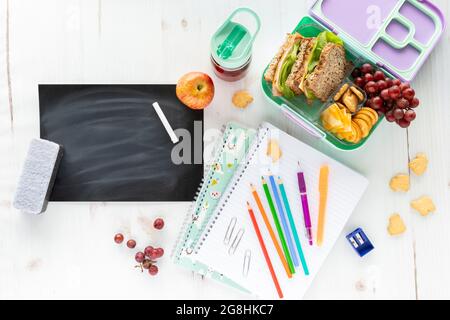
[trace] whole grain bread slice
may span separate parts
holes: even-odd
[[[278,64],[289,44],[290,35],[289,33],[286,37],[285,41],[276,54],[272,60],[269,66],[264,75],[265,80],[269,82],[273,82],[275,74]]]
[[[328,99],[328,98],[344,79],[347,65],[345,55],[345,50],[343,46],[329,42],[322,51],[319,63],[313,72],[306,78],[306,87],[319,99],[324,102]]]

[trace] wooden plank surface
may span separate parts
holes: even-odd
[[[161,260],[159,277],[152,278],[135,270],[132,252],[114,245],[112,238],[117,230],[136,238],[139,244],[151,243],[163,246],[167,252],[171,249],[189,204],[52,203],[44,216],[32,217],[18,213],[11,206],[11,200],[29,139],[39,135],[38,95],[36,86],[40,83],[174,83],[185,72],[196,70],[212,73],[209,58],[209,38],[235,7],[244,6],[252,7],[262,19],[262,28],[255,45],[251,71],[244,80],[230,84],[216,79],[216,99],[207,110],[205,127],[211,137],[226,121],[233,120],[255,127],[262,121],[270,122],[366,175],[370,181],[369,189],[355,211],[344,232],[361,225],[375,244],[376,250],[364,259],[357,257],[342,235],[307,294],[308,299],[342,298],[347,299],[417,299],[450,298],[450,253],[448,249],[450,218],[450,150],[449,146],[450,92],[446,76],[450,73],[450,42],[448,31],[413,84],[422,102],[417,121],[408,132],[385,122],[362,150],[346,153],[331,149],[286,120],[265,99],[260,89],[260,74],[284,37],[307,12],[308,1],[213,1],[199,0],[158,1],[136,0],[0,0],[0,204],[0,298],[133,298],[142,299],[165,298],[246,298],[241,294],[174,266],[166,259]],[[387,183],[393,174],[407,171],[407,162],[418,152],[426,152],[430,159],[430,168],[426,175],[419,178],[412,176],[412,190],[406,195],[392,194]],[[438,208],[437,213],[427,218],[420,217],[409,208],[409,201],[423,194],[432,196]],[[388,216],[396,211],[403,216],[408,228],[405,234],[397,238],[390,238],[386,231]],[[231,104],[231,96],[237,89],[247,89],[253,93],[256,102],[246,110],[235,109]],[[166,220],[166,229],[157,232],[151,229],[151,220],[160,215]],[[449,18],[449,6],[446,0],[434,0]]]

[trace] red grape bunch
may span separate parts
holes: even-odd
[[[355,68],[352,74],[355,84],[366,92],[368,98],[365,107],[369,107],[377,111],[381,115],[385,115],[388,122],[396,122],[401,128],[408,128],[412,122],[416,119],[416,113],[413,109],[417,108],[420,103],[419,99],[415,96],[415,91],[411,87],[409,83],[402,83],[401,80],[388,78],[382,71],[376,69],[370,64],[364,64],[359,68]]]
[[[140,267],[142,271],[143,269],[148,270],[148,273],[153,276],[158,273],[158,268],[156,264],[158,259],[164,255],[164,249],[159,247],[155,248],[150,245],[144,248],[144,252],[140,251],[135,254],[135,261],[140,264],[136,267]],[[154,221],[153,227],[159,230],[163,228],[164,224],[164,219],[159,218]],[[121,244],[124,240],[123,234],[119,233],[114,236],[114,240],[117,244]],[[133,249],[136,247],[136,241],[132,239],[129,239],[126,244],[128,248]]]

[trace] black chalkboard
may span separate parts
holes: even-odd
[[[64,154],[51,197],[51,201],[192,201],[203,174],[202,156],[194,163],[194,152],[195,142],[201,141],[200,151],[204,151],[202,139],[194,138],[194,127],[203,131],[203,111],[190,110],[179,102],[175,96],[175,85],[39,85],[40,119],[40,137],[63,145]],[[192,137],[191,145],[192,163],[174,164],[170,158],[174,146],[152,106],[155,101],[159,103],[173,129],[186,129]]]

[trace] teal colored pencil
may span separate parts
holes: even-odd
[[[288,265],[291,272],[293,274],[295,273],[295,269],[287,246],[286,240],[283,233],[277,214],[275,208],[267,183],[264,177],[262,177],[262,181],[264,192],[266,196],[273,218],[282,246]]]
[[[291,228],[297,248],[297,249],[301,262],[305,275],[309,275],[309,272],[307,264],[302,248],[297,231],[293,218],[291,210],[282,179],[279,176],[278,183],[286,211]]]

